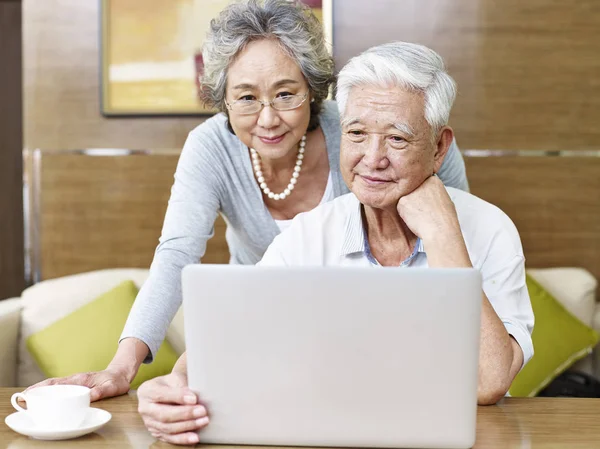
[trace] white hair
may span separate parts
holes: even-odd
[[[363,85],[372,85],[388,88],[392,86],[424,93],[425,101],[425,119],[435,132],[448,123],[450,113],[456,94],[456,84],[446,71],[442,58],[434,51],[422,45],[403,42],[393,42],[370,48],[358,56],[351,59],[342,69],[338,76],[336,98],[341,117],[344,118],[349,93],[352,87]]]

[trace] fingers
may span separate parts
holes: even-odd
[[[100,385],[93,387],[90,392],[90,401],[93,402],[103,399],[112,397],[127,393],[128,388],[124,391],[118,388],[118,386],[111,382],[107,382]]]
[[[112,397],[127,393],[130,385],[128,379],[122,374],[108,371],[104,371],[99,373],[92,389],[90,398],[92,402],[100,399]]]
[[[199,441],[199,436],[195,433],[189,432],[175,435],[163,434],[159,432],[151,432],[152,436],[160,440],[171,444],[180,445],[196,445]]]
[[[157,403],[140,402],[138,408],[138,412],[144,417],[164,423],[171,423],[185,421],[196,420],[207,416],[207,411],[205,407],[201,405],[191,406],[156,404]]]
[[[67,377],[47,379],[26,389],[25,391],[43,386],[63,384],[88,386],[87,387],[91,388],[90,399],[93,402],[101,399],[124,394],[129,390],[129,381],[124,377],[117,373],[111,372],[105,370],[98,372],[79,373]]]
[[[152,432],[157,432],[164,435],[176,435],[178,434],[196,431],[206,426],[209,422],[209,418],[206,416],[197,420],[189,421],[184,421],[172,423],[167,423],[149,419],[144,421],[148,429]]]
[[[90,385],[90,380],[93,373],[80,373],[71,376],[58,378],[50,378],[28,387],[25,391],[35,388],[52,385],[79,385],[91,387],[94,385]]]
[[[37,388],[42,386],[53,385],[57,379],[53,378],[51,378],[37,383],[28,387],[24,390],[26,392],[32,389]]]
[[[154,437],[171,444],[188,445],[199,443],[198,436],[195,432],[207,425],[209,421],[206,408],[198,402],[198,398],[187,386],[187,380],[185,376],[173,373],[166,376],[159,377],[148,381],[141,385],[138,391],[138,411],[142,417],[145,425]]]
[[[209,418],[206,416],[194,421],[187,421],[169,424],[156,421],[149,419],[143,421],[152,435],[158,439],[172,444],[185,445],[195,444],[199,442],[199,438],[196,432],[209,424]]]
[[[169,377],[173,375],[169,375],[153,379],[142,384],[138,390],[138,397],[141,403],[144,401],[167,404],[185,404],[192,405],[198,403],[198,398],[187,386],[179,385],[172,385],[180,383],[176,380],[174,381]]]

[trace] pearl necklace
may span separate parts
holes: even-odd
[[[250,149],[255,175],[264,194],[270,198],[276,200],[282,200],[289,196],[294,188],[300,173],[303,161],[305,148],[306,134],[305,134],[300,141],[297,159],[291,179],[286,189],[282,192],[276,194],[270,190],[265,181],[262,171],[260,157],[254,148],[250,148]]]

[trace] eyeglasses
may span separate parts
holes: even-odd
[[[229,103],[225,102],[226,107],[232,111],[239,114],[246,115],[254,114],[260,112],[264,106],[269,105],[274,109],[280,111],[285,111],[294,109],[300,107],[306,100],[308,96],[308,91],[304,95],[287,95],[276,97],[269,101],[253,100],[246,100],[242,99]]]

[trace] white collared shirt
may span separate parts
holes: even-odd
[[[446,187],[456,209],[462,233],[473,267],[481,272],[483,280],[483,290],[507,331],[519,343],[524,355],[524,366],[533,356],[532,334],[534,318],[525,279],[524,257],[518,231],[508,216],[497,207],[461,190]],[[360,201],[350,193],[339,197],[308,212],[297,215],[288,229],[276,237],[265,253],[259,265],[270,266],[354,266],[373,267],[378,265],[370,254],[362,222]],[[427,258],[422,241],[419,239],[412,255],[402,263],[402,267],[428,267]]]

